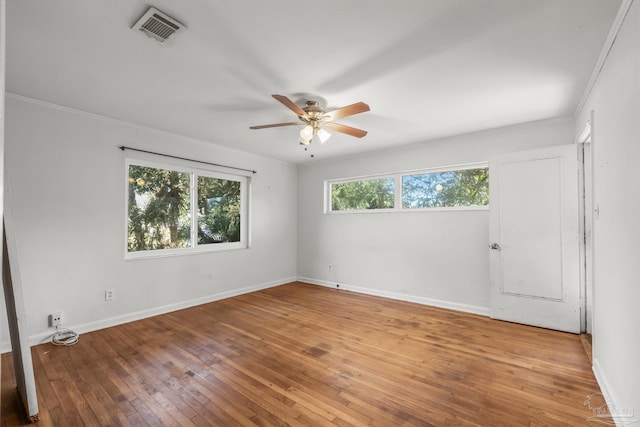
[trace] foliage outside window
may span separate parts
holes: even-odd
[[[374,179],[336,183],[331,186],[331,211],[352,210],[385,209],[394,207],[394,178],[381,178],[379,179]]]
[[[227,249],[245,247],[243,235],[243,202],[245,178],[239,176],[181,170],[177,170],[170,167],[159,167],[129,163],[128,168],[128,187],[127,210],[128,219],[127,242],[127,254],[150,255],[169,254],[204,248]]]
[[[473,168],[475,169],[455,170],[402,176],[402,208],[409,208],[462,207],[467,206],[489,206],[489,181],[488,168]]]
[[[198,176],[197,184],[198,196],[198,244],[208,244],[240,241],[240,216],[240,182],[203,176]]]
[[[328,205],[327,212],[356,211],[395,211],[425,209],[486,209],[489,203],[489,169],[485,163],[447,168],[442,168],[409,173],[396,173],[381,177],[368,177],[357,180],[335,180],[327,182]]]

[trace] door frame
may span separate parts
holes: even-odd
[[[578,147],[580,172],[579,177],[580,193],[579,204],[581,242],[580,249],[580,264],[581,268],[580,275],[581,299],[581,331],[591,334],[594,316],[593,296],[594,282],[594,239],[593,232],[595,219],[597,215],[597,210],[594,206],[594,169],[593,120],[594,112],[591,111],[590,118],[586,123],[583,130],[576,140]]]

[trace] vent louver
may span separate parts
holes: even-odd
[[[156,40],[161,43],[165,41],[173,34],[183,29],[184,25],[160,11],[152,7],[150,7],[132,27],[132,29],[139,31],[147,36]]]

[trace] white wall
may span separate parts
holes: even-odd
[[[378,152],[358,157],[301,165],[298,174],[298,273],[301,280],[329,286],[339,285],[343,288],[479,313],[488,314],[489,302],[489,211],[477,211],[376,213],[328,215],[323,213],[323,184],[325,180],[485,161],[493,154],[573,143],[575,123],[571,117],[513,126],[417,144],[400,149]],[[328,264],[332,264],[332,270],[328,271]]]
[[[593,342],[594,370],[607,396],[621,408],[635,410],[635,420],[640,418],[640,322],[640,228],[638,217],[640,210],[640,187],[637,174],[640,149],[640,3],[635,1],[632,5],[593,89],[577,120],[577,133],[581,132],[593,109],[595,116],[593,125],[594,187],[594,202],[599,208],[599,218],[594,221],[594,289]]]
[[[296,280],[296,166],[289,164],[88,114],[56,107],[8,95],[6,109],[6,182],[12,194],[11,202],[16,220],[17,254],[23,281],[28,318],[28,329],[33,341],[39,341],[53,330],[47,327],[48,314],[59,311],[64,313],[64,325],[82,332],[225,296]],[[122,145],[257,170],[251,182],[252,249],[140,260],[124,261],[125,229],[125,154],[116,147]],[[115,288],[116,301],[104,302],[104,290]],[[3,351],[8,351],[7,341],[0,343]],[[8,337],[7,331],[2,329],[2,337]]]

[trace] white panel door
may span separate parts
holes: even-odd
[[[490,225],[491,317],[498,319],[575,333],[580,333],[579,223],[577,146],[569,145],[501,155],[490,159]]]

